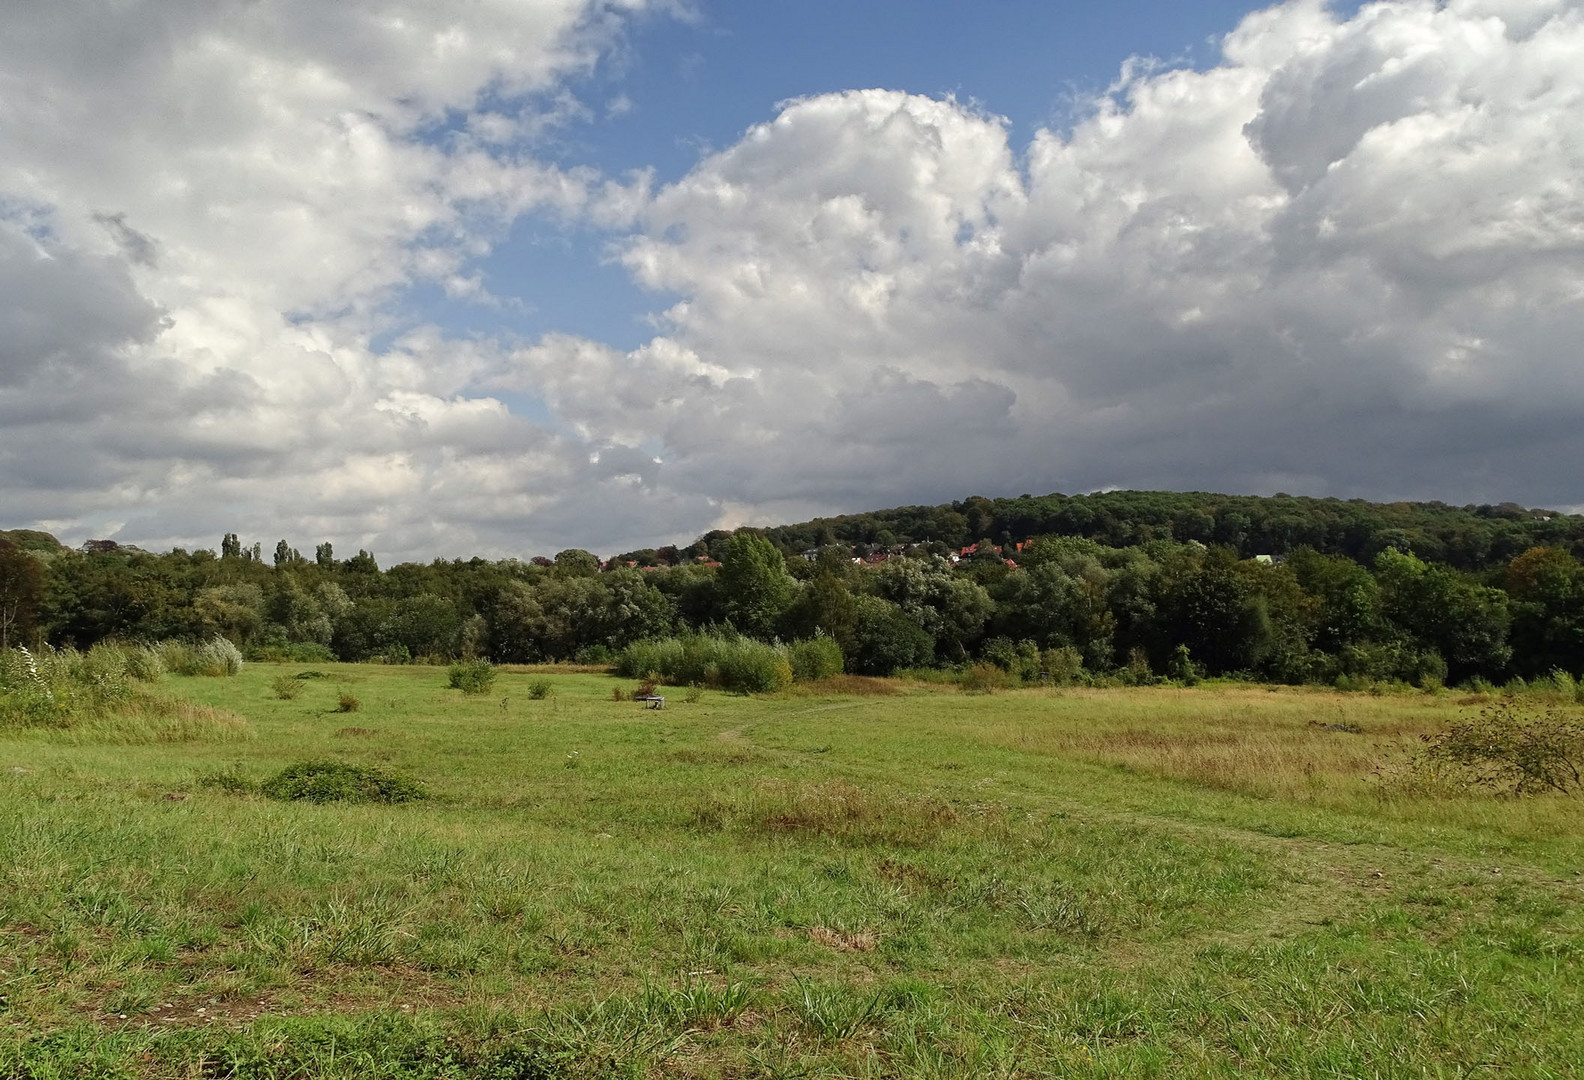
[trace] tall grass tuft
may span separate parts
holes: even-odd
[[[177,641],[162,642],[157,647],[161,659],[168,670],[178,675],[216,677],[234,676],[240,673],[244,662],[241,652],[227,639],[217,636],[196,645]]]
[[[164,670],[158,650],[104,643],[84,653],[75,650],[47,648],[36,654],[21,646],[0,654],[0,732],[31,729],[73,742],[140,743],[190,741],[226,741],[252,737],[245,722],[228,713],[154,692],[147,686]]]

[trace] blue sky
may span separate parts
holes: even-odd
[[[602,59],[594,73],[569,85],[588,113],[555,129],[539,152],[565,166],[590,165],[613,177],[652,168],[657,185],[677,181],[706,154],[727,147],[752,125],[772,119],[783,100],[851,89],[881,88],[955,99],[1007,120],[1011,145],[1021,150],[1040,127],[1065,131],[1084,103],[1113,83],[1129,58],[1151,58],[1166,66],[1202,68],[1219,60],[1218,42],[1256,5],[1218,0],[1186,4],[1148,0],[1075,3],[996,0],[968,3],[945,0],[799,0],[795,3],[698,1],[690,18],[655,14],[631,22],[621,47]],[[611,239],[599,230],[525,217],[479,267],[493,296],[515,301],[508,310],[485,310],[475,303],[449,300],[432,286],[415,290],[403,305],[411,322],[432,321],[453,333],[496,331],[532,338],[549,331],[576,333],[630,349],[654,336],[650,316],[672,299],[643,291],[609,258]],[[1357,9],[1355,0],[1339,0],[1330,6],[1341,14]]]

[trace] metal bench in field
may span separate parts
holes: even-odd
[[[646,708],[655,709],[663,709],[665,704],[665,698],[660,695],[647,695],[637,697],[633,700],[645,703]]]

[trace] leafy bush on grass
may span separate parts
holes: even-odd
[[[496,674],[493,664],[485,658],[462,661],[451,665],[448,671],[448,688],[461,690],[464,694],[477,695],[488,693],[494,685]]]
[[[269,798],[284,801],[386,803],[400,803],[430,798],[428,790],[421,781],[398,772],[376,766],[364,766],[327,759],[319,759],[293,763],[258,786],[258,790]]]
[[[292,700],[300,696],[303,689],[303,683],[296,678],[281,675],[274,678],[271,683],[271,692],[278,700]]]
[[[990,694],[1006,688],[1011,680],[1011,676],[1001,668],[993,664],[978,664],[970,668],[961,675],[960,686],[965,693],[976,694]]]
[[[800,681],[816,681],[840,675],[843,671],[844,659],[839,646],[831,637],[822,634],[812,639],[796,641],[788,648],[788,658],[794,679]]]
[[[245,659],[249,661],[279,663],[332,662],[336,661],[336,656],[327,646],[314,642],[292,642],[250,646],[244,653]]]
[[[539,677],[529,681],[527,685],[527,694],[531,700],[542,700],[552,697],[555,692],[552,680],[547,677]]]
[[[623,677],[642,678],[657,675],[668,685],[698,684],[744,693],[772,692],[784,689],[793,682],[793,669],[785,646],[768,644],[740,636],[716,632],[709,632],[638,642],[623,650],[616,658],[615,672]]]
[[[1482,708],[1476,715],[1453,722],[1440,732],[1422,737],[1422,745],[1408,761],[1400,786],[1426,793],[1465,794],[1482,790],[1504,796],[1526,796],[1549,792],[1567,794],[1584,792],[1584,720],[1551,706],[1536,711],[1507,698]]]
[[[361,700],[349,692],[343,692],[339,694],[336,712],[343,713],[357,712],[361,707]]]

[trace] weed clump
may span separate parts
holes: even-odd
[[[488,693],[494,685],[496,674],[493,664],[484,658],[453,663],[448,670],[448,688],[461,690],[464,694],[477,695]]]
[[[423,782],[395,771],[375,766],[364,766],[326,759],[295,762],[258,786],[259,792],[269,798],[284,801],[307,801],[315,803],[346,802],[393,804],[428,799],[429,793]]]
[[[336,712],[341,713],[352,713],[360,710],[362,701],[350,692],[343,692],[339,694]]]
[[[282,675],[273,679],[271,683],[271,692],[277,700],[292,700],[300,696],[303,688],[303,683],[294,678]]]
[[[544,700],[553,696],[555,692],[552,680],[547,677],[539,677],[529,681],[527,685],[527,694],[531,700]]]
[[[1584,719],[1566,714],[1553,705],[1536,711],[1508,698],[1481,708],[1477,714],[1451,723],[1442,731],[1421,737],[1422,744],[1409,759],[1393,785],[1415,793],[1460,795],[1483,792],[1512,797],[1549,793],[1574,794],[1584,791]]]
[[[224,677],[238,675],[243,667],[243,656],[234,644],[222,637],[216,636],[209,640],[195,645],[176,641],[163,642],[158,647],[160,656],[166,668],[176,674],[186,676]]]

